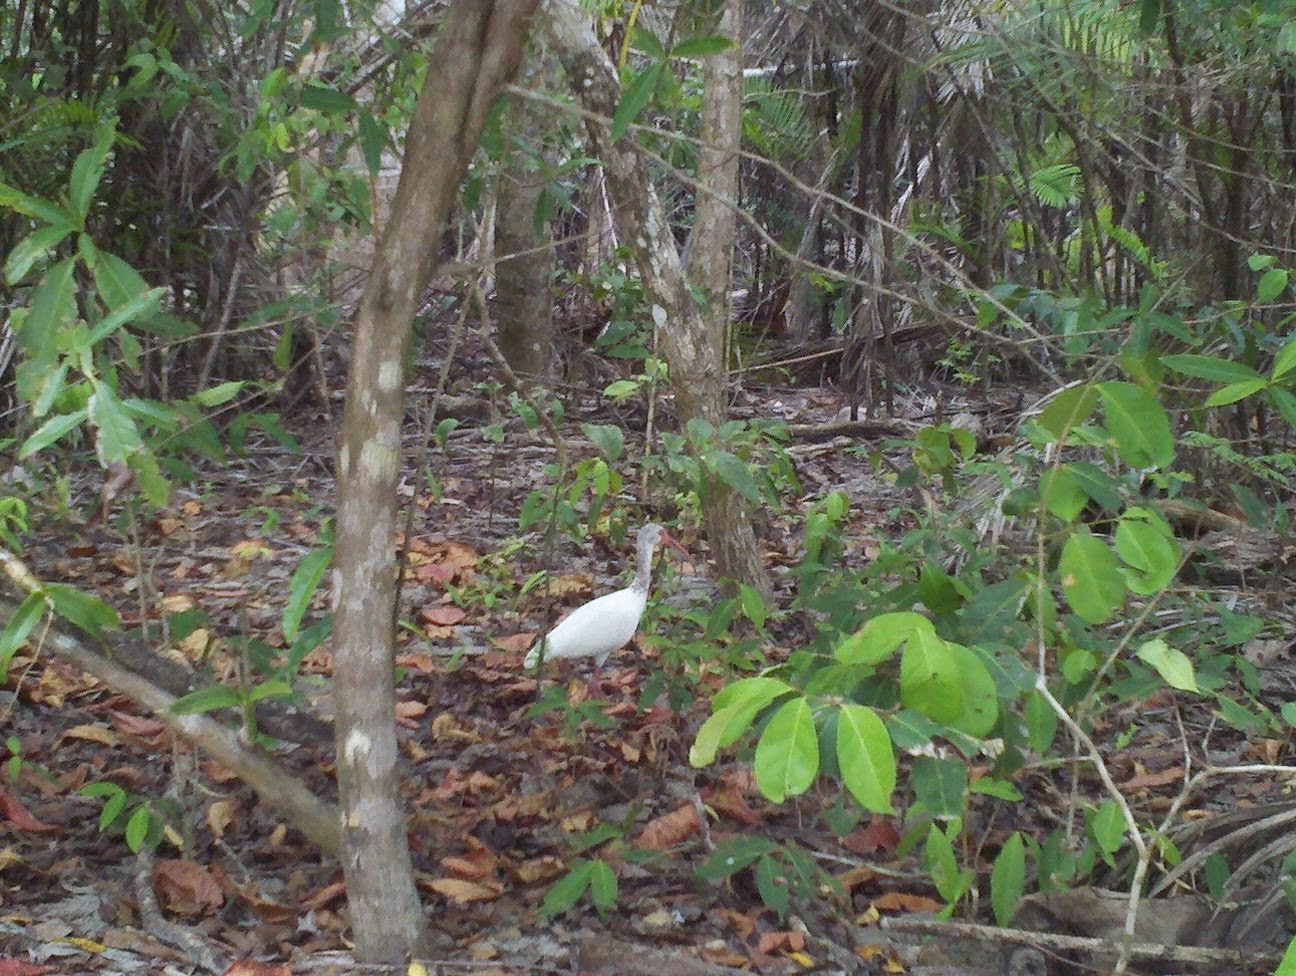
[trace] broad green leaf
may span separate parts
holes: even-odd
[[[781,803],[788,797],[802,794],[811,784],[819,770],[819,744],[810,704],[804,697],[798,697],[780,706],[762,733],[756,749],[754,762],[756,783],[763,795],[772,802]]]
[[[212,408],[223,404],[233,399],[245,385],[247,381],[227,381],[204,390],[199,391],[190,397],[190,401],[203,408]]]
[[[166,289],[159,287],[144,292],[111,312],[96,324],[88,336],[85,344],[92,348],[104,339],[125,325],[156,310],[161,298],[165,293]]]
[[[79,229],[78,222],[59,205],[41,198],[30,196],[7,184],[0,183],[0,207],[11,209],[23,215],[40,219],[52,226],[65,227],[70,231]]]
[[[768,703],[757,698],[750,698],[733,702],[717,710],[703,723],[690,750],[689,761],[697,769],[712,763],[719,749],[732,744],[749,729],[756,716]]]
[[[964,710],[964,694],[958,671],[958,660],[946,642],[932,632],[918,631],[907,640],[901,657],[900,676],[901,700],[906,707],[914,709],[939,722],[952,723]]]
[[[28,595],[10,617],[0,632],[0,686],[8,682],[8,666],[14,655],[46,612],[46,604],[44,595],[38,591]]]
[[[624,449],[624,431],[617,425],[608,425],[581,424],[581,429],[608,462],[616,462],[621,456]]]
[[[25,440],[19,451],[19,458],[23,459],[56,442],[71,430],[81,425],[87,419],[88,411],[83,408],[73,413],[53,416],[43,424]]]
[[[60,243],[72,232],[72,228],[61,226],[46,226],[40,228],[21,241],[11,250],[5,265],[5,278],[10,285],[15,284],[24,277],[34,262],[46,252]]]
[[[1291,339],[1281,348],[1275,358],[1272,374],[1272,379],[1277,380],[1296,368],[1296,339]]]
[[[1289,391],[1280,387],[1273,387],[1268,391],[1267,395],[1289,426],[1296,429],[1296,396]]]
[[[635,49],[643,52],[659,62],[666,57],[667,53],[661,42],[654,33],[637,23],[631,30],[630,38],[631,44]]]
[[[1023,715],[1026,725],[1028,743],[1033,750],[1041,754],[1047,753],[1054,740],[1058,723],[1057,715],[1042,694],[1035,690],[1027,696],[1023,710]]]
[[[1103,803],[1089,818],[1089,831],[1091,836],[1105,854],[1109,855],[1118,851],[1125,837],[1126,822],[1118,804],[1110,800]]]
[[[747,868],[761,857],[778,849],[778,845],[767,838],[758,836],[734,836],[719,841],[711,855],[697,869],[697,875],[701,880],[710,881],[722,880],[730,877]]]
[[[671,57],[692,58],[704,57],[720,53],[734,46],[734,41],[728,37],[717,35],[690,37],[680,42],[672,48],[670,53]]]
[[[594,863],[586,859],[578,859],[573,861],[567,873],[550,887],[542,903],[540,914],[544,919],[552,918],[567,911],[577,903],[589,885]]]
[[[1115,512],[1122,506],[1122,498],[1116,480],[1110,475],[1097,466],[1088,462],[1074,462],[1068,465],[1068,469],[1075,478],[1082,490],[1099,506],[1106,511]]]
[[[27,349],[35,354],[39,351],[46,352],[55,348],[61,328],[76,317],[75,293],[76,285],[73,275],[74,259],[68,258],[51,267],[32,294],[29,313],[23,324],[19,337]]]
[[[1285,269],[1279,268],[1271,268],[1263,273],[1257,285],[1256,301],[1261,304],[1266,304],[1278,298],[1287,287],[1290,273]]]
[[[882,614],[869,620],[856,632],[837,645],[834,654],[839,662],[846,664],[876,664],[889,658],[901,644],[917,633],[935,633],[932,623],[919,613],[907,611]]]
[[[1190,354],[1162,356],[1162,363],[1182,374],[1215,382],[1228,383],[1258,378],[1261,374],[1245,364],[1210,356]]]
[[[759,591],[746,583],[739,583],[739,597],[744,616],[749,620],[758,631],[763,631],[769,616],[769,612]]]
[[[96,452],[100,461],[105,467],[115,462],[126,462],[143,449],[143,444],[136,426],[121,402],[107,384],[100,382],[95,384],[95,389],[88,402],[89,419],[96,429]]]
[[[615,874],[607,863],[600,859],[592,862],[589,878],[589,886],[593,903],[599,912],[606,912],[615,909],[618,897],[618,880]]]
[[[238,690],[232,687],[221,685],[215,685],[199,689],[176,700],[169,710],[175,714],[202,714],[226,708],[237,708],[242,706],[243,700]]]
[[[783,871],[777,861],[769,855],[764,855],[756,862],[755,875],[758,892],[764,904],[777,913],[780,918],[785,916],[790,906],[790,891]]]
[[[711,450],[702,455],[706,466],[724,483],[754,504],[759,504],[764,500],[748,465],[730,452],[721,450]]]
[[[1068,464],[1046,470],[1040,480],[1040,495],[1046,511],[1065,522],[1070,522],[1077,518],[1090,499]]]
[[[1195,679],[1194,667],[1190,658],[1181,651],[1171,646],[1163,638],[1155,638],[1142,644],[1135,653],[1137,657],[1155,669],[1167,684],[1178,690],[1197,693],[1199,689]]]
[[[1004,842],[992,868],[990,882],[991,902],[997,924],[1006,928],[1011,922],[1024,891],[1026,866],[1024,841],[1019,831],[1014,831]]]
[[[247,700],[250,704],[269,699],[284,699],[293,696],[293,689],[287,681],[279,678],[275,678],[260,683],[251,688],[247,695]]]
[[[320,582],[332,561],[333,551],[332,546],[313,550],[302,559],[291,578],[287,604],[283,612],[281,624],[283,637],[289,645],[296,640],[301,621]]]
[[[358,116],[359,141],[366,166],[371,176],[377,176],[381,168],[383,154],[389,142],[389,135],[386,126],[381,122],[367,109],[362,109]]]
[[[84,226],[89,207],[103,174],[104,163],[115,139],[115,120],[99,127],[94,144],[79,153],[73,165],[68,187],[69,201],[82,226]]]
[[[87,633],[97,636],[105,629],[119,630],[120,622],[116,611],[99,599],[69,585],[63,584],[47,584],[43,589],[56,613]]]
[[[1205,402],[1206,407],[1217,407],[1232,404],[1253,395],[1268,386],[1268,381],[1261,378],[1234,383],[1224,387],[1210,395]]]
[[[1139,27],[1140,33],[1145,36],[1149,35],[1155,31],[1160,20],[1162,8],[1162,0],[1142,0],[1140,7]],[[1001,921],[1000,925],[1006,925],[1007,921]]]
[[[948,723],[951,727],[974,737],[982,737],[989,733],[998,719],[998,693],[994,679],[986,665],[977,652],[960,644],[950,642],[945,645],[955,660],[956,674],[961,686],[962,708],[955,718]]]
[[[952,905],[961,899],[967,891],[975,877],[970,869],[960,869],[950,839],[933,823],[929,830],[924,852],[924,861],[938,893],[948,903]]]
[[[715,696],[712,707],[716,710],[726,708],[735,703],[757,701],[762,705],[768,704],[780,696],[796,690],[792,685],[781,679],[764,676],[756,676],[735,681],[721,689]]]
[[[1117,451],[1125,462],[1136,468],[1167,465],[1173,460],[1175,443],[1166,411],[1153,395],[1141,387],[1122,381],[1109,381],[1100,384],[1099,391],[1104,403],[1107,430],[1115,440]]]
[[[110,252],[99,250],[94,269],[94,280],[101,299],[112,310],[118,309],[133,301],[148,290],[148,285],[135,269],[125,260]]]
[[[1092,384],[1086,384],[1067,389],[1058,394],[1041,413],[1037,420],[1037,424],[1052,435],[1055,440],[1060,441],[1064,440],[1072,429],[1088,421],[1098,401],[1098,392]]]
[[[301,93],[301,104],[305,108],[329,114],[346,114],[358,105],[354,97],[331,86],[312,81],[306,84]]]
[[[1063,593],[1074,611],[1089,624],[1098,624],[1107,620],[1125,600],[1126,588],[1116,557],[1102,540],[1095,537],[1085,529],[1073,534],[1064,545],[1058,568]]]
[[[895,811],[890,800],[896,784],[897,772],[891,741],[883,722],[872,709],[852,702],[840,706],[837,728],[837,761],[844,785],[859,804],[866,809],[877,813],[890,814]]]
[[[140,806],[132,814],[128,821],[125,831],[125,839],[130,850],[137,853],[145,846],[152,824],[152,814],[146,806]]]
[[[1274,976],[1296,976],[1296,936],[1289,943],[1274,973]]]
[[[1116,551],[1129,568],[1123,571],[1125,583],[1131,591],[1144,596],[1151,595],[1165,588],[1174,578],[1178,570],[1181,553],[1178,543],[1159,526],[1130,517],[1125,513],[1116,529],[1113,539]]]
[[[660,61],[644,69],[627,87],[613,115],[609,136],[612,143],[618,141],[628,130],[651,100],[659,84],[663,65]]]

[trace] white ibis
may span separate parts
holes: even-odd
[[[600,667],[608,656],[629,642],[634,635],[647,602],[654,553],[659,544],[669,545],[687,555],[687,551],[660,525],[650,522],[640,529],[637,536],[637,569],[631,584],[623,589],[591,600],[569,613],[543,638],[532,647],[525,659],[525,668],[534,667],[541,659],[550,660],[561,658],[594,657]]]

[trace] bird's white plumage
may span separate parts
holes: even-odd
[[[525,659],[525,667],[532,668],[540,661],[542,647],[545,660],[564,658],[593,657],[600,666],[609,655],[629,642],[637,629],[647,602],[653,554],[658,544],[664,541],[679,548],[661,526],[651,523],[640,528],[637,539],[637,572],[630,586],[595,599],[577,608],[561,620],[544,638],[531,648]]]

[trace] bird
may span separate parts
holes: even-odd
[[[576,608],[556,624],[553,629],[532,647],[525,658],[524,667],[533,668],[543,659],[594,657],[598,667],[615,651],[627,644],[635,634],[647,602],[654,553],[659,545],[669,545],[688,556],[687,551],[659,524],[647,523],[637,533],[637,566],[635,575],[629,587],[596,598]]]

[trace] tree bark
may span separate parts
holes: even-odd
[[[586,126],[592,144],[603,165],[621,236],[633,251],[646,297],[659,328],[660,350],[667,364],[680,420],[701,419],[717,429],[727,414],[724,333],[727,311],[708,323],[694,299],[679,251],[645,165],[630,134],[612,143],[609,123],[622,93],[616,69],[598,43],[589,20],[575,0],[554,0],[545,7],[550,16],[549,28],[574,93],[588,112]],[[724,484],[713,478],[701,498],[707,533],[720,577],[746,582],[768,594],[770,587],[758,552],[746,505]],[[709,124],[718,140],[704,151],[720,173],[734,166],[728,193],[710,190],[713,172],[700,162],[699,206],[708,201],[730,214],[727,242],[719,232],[702,246],[724,250],[725,286],[718,291],[727,296],[729,259],[734,234],[731,208],[736,206],[737,127],[741,109],[741,67],[719,95],[703,96],[711,103]],[[732,106],[732,90],[737,84],[738,106]],[[741,57],[733,49],[717,57]],[[735,131],[726,131],[731,118]]]
[[[442,229],[492,103],[517,70],[527,35],[527,21],[539,0],[460,0],[447,11],[407,136],[403,168],[388,223],[379,243],[357,317],[338,464],[339,494],[334,579],[335,614],[333,636],[338,781],[346,836],[343,864],[358,961],[397,963],[426,946],[424,922],[414,882],[399,791],[393,672],[395,635],[392,624],[397,595],[394,538],[407,354],[416,307],[434,272]]]

